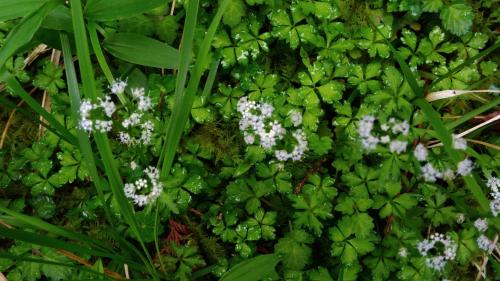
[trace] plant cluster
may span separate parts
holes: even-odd
[[[255,281],[260,280],[498,280],[500,275],[500,189],[498,119],[498,84],[500,1],[411,0],[188,0],[1,0],[0,9],[0,227],[0,279],[17,280],[86,280],[90,279]]]

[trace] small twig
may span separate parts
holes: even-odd
[[[42,106],[46,111],[50,112],[51,110],[51,98],[47,91],[45,90],[43,94],[42,102]],[[60,63],[61,51],[60,51],[56,49],[52,49],[51,59],[50,59],[58,68]],[[45,131],[45,127],[42,124],[45,120],[41,115],[40,118],[41,123],[39,126],[38,131],[38,138],[41,139]]]
[[[500,151],[500,146],[497,146],[497,145],[482,141],[478,140],[470,139],[466,139],[468,142],[480,144],[497,150]]]
[[[326,160],[326,158],[322,159],[321,159],[317,165],[309,170],[304,178],[295,186],[294,190],[294,194],[299,194],[301,191],[303,187],[311,175],[317,173]]]
[[[486,278],[486,271],[485,269],[489,259],[489,256],[487,255],[486,254],[483,258],[483,259],[482,263],[480,267],[476,264],[475,265],[478,269],[479,272],[478,273],[476,276],[476,277],[475,281],[479,281],[481,278],[482,277],[483,279]],[[494,237],[493,243],[496,245],[497,242],[499,237],[498,238],[498,234]]]
[[[0,273],[0,281],[8,281],[4,274],[1,272]]]
[[[450,98],[455,97],[466,94],[473,93],[500,93],[500,90],[442,90],[444,91],[440,91],[429,93],[425,98],[426,100],[430,102],[442,99]]]
[[[497,121],[500,120],[500,114],[499,114],[495,116],[486,121],[463,132],[457,135],[457,137],[462,137],[475,131],[489,124]],[[440,141],[439,143],[431,145],[426,146],[429,148],[431,148],[438,147],[443,145]]]
[[[129,273],[129,269],[127,264],[124,264],[124,268],[125,274],[126,279],[130,279]]]
[[[17,110],[17,108],[14,108],[11,112],[8,119],[4,129],[0,138],[0,149],[3,148],[4,142],[5,140],[9,129],[12,124],[12,122],[14,115]],[[36,87],[29,92],[29,95],[31,95],[36,91]],[[24,100],[21,100],[17,105],[17,107],[21,106],[24,102]]]
[[[171,17],[174,13],[176,5],[176,0],[173,0],[170,12]]]
[[[194,214],[198,216],[199,217],[203,217],[203,213],[198,210],[193,208],[189,208],[189,211]]]

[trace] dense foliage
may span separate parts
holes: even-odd
[[[199,67],[205,72],[201,89],[193,88],[192,106],[187,107],[186,123],[168,124],[181,114],[175,109],[184,104],[176,93],[182,88],[183,58],[191,5],[199,1],[119,1],[90,0],[84,1],[22,0],[23,8],[0,3],[0,120],[0,235],[0,270],[8,280],[71,280],[121,278],[164,280],[475,280],[500,280],[499,218],[500,206],[500,141],[498,133],[498,85],[500,1],[411,0],[264,0],[200,1],[192,49],[186,56],[196,63],[184,67],[190,78],[195,77]],[[210,54],[202,57],[204,39],[221,2],[228,3],[210,47]],[[82,7],[89,44],[80,44],[75,22],[79,12],[74,6]],[[82,65],[81,45],[91,46],[91,80]],[[70,64],[64,56],[75,56],[81,83],[73,83]],[[38,26],[28,38],[24,38],[26,22]],[[113,8],[130,5],[131,9],[113,17]],[[170,133],[176,125],[181,138],[178,147]],[[52,53],[33,51],[42,43],[53,49]],[[51,113],[39,118],[37,108]],[[80,91],[82,102],[71,93]],[[110,171],[110,164],[116,165],[116,174]],[[14,48],[13,38],[23,43]]]

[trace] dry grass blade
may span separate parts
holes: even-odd
[[[42,106],[46,111],[50,113],[51,111],[51,98],[47,91],[45,90],[43,94],[42,102]],[[52,52],[50,60],[53,63],[57,66],[59,66],[60,62],[61,55],[61,51],[52,48]],[[42,138],[45,132],[45,128],[44,126],[40,124],[39,126],[38,133],[38,139]],[[45,122],[44,118],[40,115],[40,123],[41,123]]]
[[[500,113],[492,118],[486,121],[467,130],[457,135],[459,137],[463,137],[485,126],[500,120]],[[428,148],[432,148],[444,145],[440,142],[439,143],[433,144],[428,146]]]
[[[452,98],[457,97],[461,95],[475,93],[500,93],[500,90],[442,90],[444,91],[439,91],[430,93],[424,98],[428,101],[431,102],[443,99]]]

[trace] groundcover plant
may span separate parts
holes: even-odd
[[[280,280],[500,280],[500,179],[499,94],[500,0],[490,0],[128,0],[0,0],[0,280],[212,280],[235,281]]]

